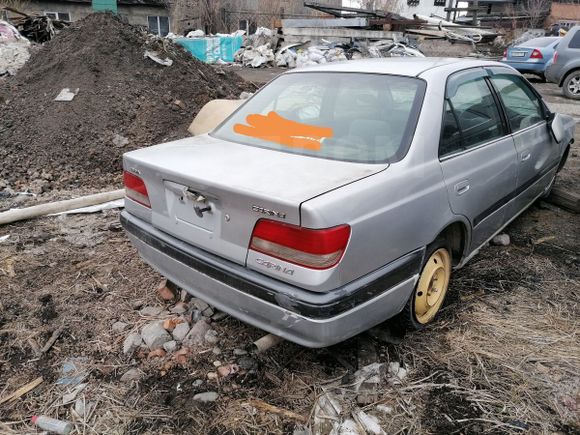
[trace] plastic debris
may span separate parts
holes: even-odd
[[[73,424],[67,421],[59,420],[46,416],[32,416],[31,420],[32,424],[33,424],[44,430],[62,435],[67,435],[71,433],[74,428]]]
[[[68,102],[72,101],[79,91],[79,88],[73,88],[75,89],[67,88],[63,88],[53,101],[57,101]]]
[[[169,58],[161,59],[159,53],[147,50],[147,52],[146,50],[143,57],[148,58],[161,65],[166,66],[170,66],[173,64],[173,60]]]
[[[70,385],[72,386],[80,384],[88,375],[88,370],[86,366],[88,362],[88,359],[84,357],[74,357],[66,360],[63,364],[61,371],[61,375],[56,382],[57,385]]]

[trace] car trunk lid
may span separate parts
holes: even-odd
[[[262,217],[300,225],[300,205],[307,200],[385,169],[388,164],[365,164],[331,160],[264,149],[233,143],[203,135],[142,149],[124,154],[124,169],[138,174],[146,184],[151,204],[151,222],[154,226],[191,244],[244,265],[251,234],[257,220]]]

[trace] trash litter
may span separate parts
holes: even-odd
[[[72,89],[68,88],[63,88],[54,100],[55,101],[62,101],[67,102],[72,101],[79,91],[79,88]]]
[[[62,435],[67,435],[71,433],[74,428],[73,424],[67,421],[59,420],[46,416],[35,416],[37,415],[31,417],[31,422],[35,425],[44,430]]]
[[[192,31],[190,31],[186,36],[186,38],[201,38],[205,36],[205,32],[203,30],[199,29],[196,30]]]
[[[159,57],[159,53],[146,50],[144,54],[144,57],[152,60],[161,65],[166,66],[170,66],[173,64],[173,60],[169,58],[162,59]]]
[[[61,374],[59,378],[56,382],[57,385],[69,385],[74,386],[79,384],[89,375],[88,369],[84,366],[88,363],[88,359],[85,357],[74,357],[66,360],[63,364],[61,370]]]
[[[77,395],[81,392],[86,388],[88,384],[86,383],[81,383],[76,386],[68,393],[63,395],[62,400],[62,405],[65,405],[71,403],[76,399]]]

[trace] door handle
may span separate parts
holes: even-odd
[[[455,191],[457,195],[461,195],[465,193],[470,189],[470,185],[468,180],[465,180],[461,182],[456,184],[454,187]]]
[[[531,156],[531,153],[529,152],[524,152],[526,153],[522,153],[521,157],[521,161],[523,162],[529,160]]]

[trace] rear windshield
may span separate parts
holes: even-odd
[[[392,162],[402,159],[406,153],[415,128],[425,89],[424,81],[414,78],[378,74],[303,72],[282,75],[266,86],[212,133],[214,137],[248,145],[292,153],[346,161],[370,163]]]
[[[547,37],[543,38],[538,38],[530,40],[520,45],[522,47],[538,48],[545,47],[555,42],[562,38],[554,37]]]

